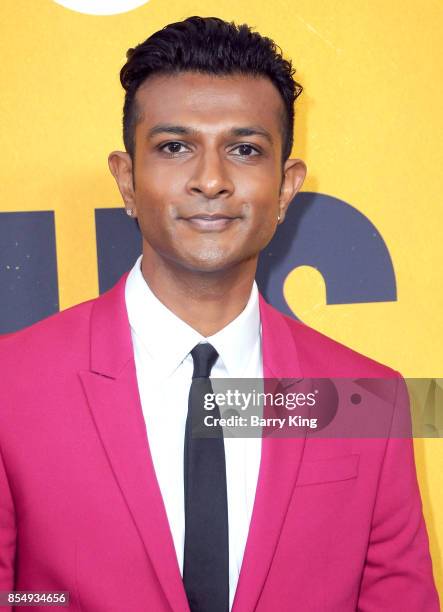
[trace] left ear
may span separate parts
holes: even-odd
[[[306,164],[300,159],[289,159],[284,163],[282,184],[280,188],[279,205],[279,219],[278,223],[282,223],[285,217],[287,209],[290,203],[301,188],[305,178],[307,170]]]

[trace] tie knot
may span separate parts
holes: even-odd
[[[209,343],[203,343],[195,346],[191,353],[194,364],[194,369],[192,378],[207,378],[210,376],[211,370],[218,357],[218,354],[215,348]]]

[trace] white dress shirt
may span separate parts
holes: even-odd
[[[246,308],[230,323],[215,334],[206,338],[169,310],[151,291],[142,274],[140,255],[127,278],[125,292],[126,304],[131,330],[139,392],[152,459],[167,515],[181,573],[183,573],[184,538],[185,526],[184,503],[183,454],[189,391],[193,372],[193,361],[190,352],[199,342],[210,342],[220,355],[211,371],[211,378],[262,378],[261,330],[257,287],[255,281]],[[257,483],[261,452],[261,438],[234,438],[224,438],[226,467],[229,532],[229,575],[230,609],[234,598],[248,534]]]

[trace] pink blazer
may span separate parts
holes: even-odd
[[[124,298],[125,274],[114,288],[98,298],[71,308],[0,340],[1,377],[0,386],[0,590],[70,591],[70,610],[78,612],[182,612],[189,611],[163,502],[151,459],[138,391],[131,339]],[[257,492],[233,612],[409,612],[435,612],[439,610],[410,439],[321,439],[264,437]],[[399,375],[276,311],[260,297],[264,377],[395,377]]]

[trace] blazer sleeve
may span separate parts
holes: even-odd
[[[16,543],[16,524],[14,504],[6,472],[1,449],[0,447],[0,591],[12,591],[14,588],[14,570]],[[7,608],[1,608],[6,611]]]
[[[421,500],[416,473],[412,440],[410,433],[410,413],[407,387],[403,379],[399,374],[390,435],[387,442],[384,460],[380,475],[365,566],[362,579],[357,610],[361,612],[394,612],[413,611],[440,612],[439,601],[433,577],[428,538],[422,510]]]

